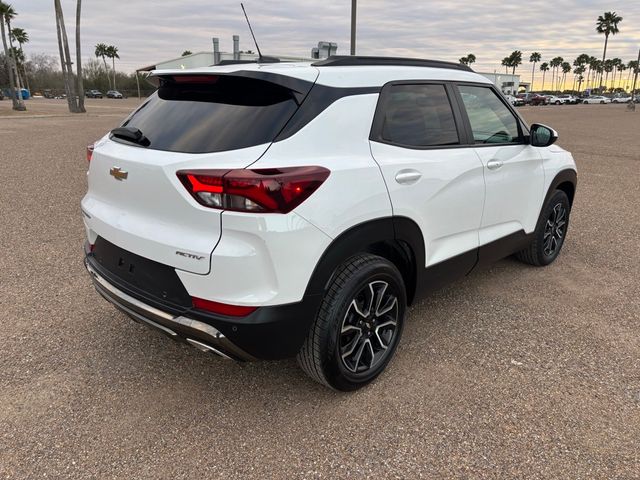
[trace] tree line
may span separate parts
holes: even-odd
[[[624,18],[614,12],[606,12],[596,19],[596,31],[605,37],[602,59],[584,53],[579,55],[570,63],[560,56],[556,56],[547,62],[542,62],[542,54],[538,52],[530,53],[529,60],[532,65],[532,88],[535,81],[536,66],[539,62],[539,70],[542,74],[542,85],[541,90],[545,90],[546,73],[551,70],[551,90],[557,91],[565,89],[568,74],[573,73],[574,77],[572,90],[581,91],[583,84],[585,88],[591,87],[602,92],[609,88],[610,91],[625,90],[631,85],[632,76],[638,74],[639,67],[638,60],[631,60],[626,62],[619,58],[606,59],[609,37],[619,33],[619,25]],[[523,63],[523,54],[521,50],[516,50],[502,59],[501,65],[505,67],[505,72],[515,74],[516,69]],[[460,64],[469,65],[476,62],[476,57],[473,53],[459,59]],[[627,69],[626,82],[624,84],[624,73]],[[611,86],[607,87],[608,83],[611,76]]]

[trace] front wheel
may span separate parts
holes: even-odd
[[[556,190],[542,210],[536,228],[534,232],[532,241],[527,248],[517,253],[516,256],[520,261],[536,266],[545,266],[553,262],[559,254],[564,242],[567,232],[569,224],[570,204],[567,195],[562,191]]]
[[[351,258],[338,268],[323,300],[318,313],[297,358],[299,365],[314,380],[337,390],[352,391],[369,384],[386,368],[394,353],[401,336],[406,305],[406,292],[402,275],[392,263],[381,257],[369,254],[360,254]]]

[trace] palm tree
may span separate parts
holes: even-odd
[[[604,61],[603,66],[604,72],[606,72],[605,79],[603,84],[606,91],[608,79],[609,73],[613,71],[614,69],[614,65],[612,60],[608,59]]]
[[[593,56],[589,56],[589,58],[587,62],[589,68],[588,69],[586,84],[586,87],[590,86],[589,85],[589,81],[591,73],[592,70],[596,63],[597,59]]]
[[[96,58],[102,58],[104,65],[106,74],[108,79],[109,89],[111,89],[111,79],[108,71],[108,67],[106,62],[106,58],[108,54],[108,47],[105,43],[100,43],[95,46],[95,51],[94,53]]]
[[[582,90],[581,89],[581,84],[584,79],[583,74],[584,73],[586,69],[584,65],[578,65],[574,70],[574,82],[572,90],[575,91],[575,87],[576,77],[577,75],[578,85],[578,91]]]
[[[595,65],[595,69],[596,73],[600,76],[600,79],[602,79],[604,71],[604,65],[602,61],[600,60],[596,60]],[[597,81],[598,77],[596,74],[595,80]],[[594,88],[598,89],[598,86]]]
[[[26,109],[20,90],[18,90],[18,94],[16,94],[16,80],[14,77],[14,69],[15,61],[12,55],[10,55],[5,30],[5,22],[8,28],[10,24],[10,19],[14,18],[16,14],[12,6],[3,2],[0,0],[0,33],[2,39],[9,78],[12,102],[12,109],[19,111],[25,111]]]
[[[76,30],[75,34],[76,48],[76,88],[78,95],[78,110],[80,114],[86,112],[84,105],[84,92],[82,68],[81,57],[80,27],[81,19],[81,0],[77,0],[76,11]]]
[[[563,74],[563,90],[565,89],[566,85],[566,79],[567,73],[571,72],[571,66],[572,65],[567,62],[563,62],[561,65],[562,70]]]
[[[559,57],[555,57],[551,60],[550,65],[552,68],[552,90],[558,90],[558,83],[556,77],[557,70],[564,61],[563,57]]]
[[[532,69],[532,73],[531,88],[533,89],[534,80],[535,74],[535,69],[536,63],[540,61],[541,59],[541,54],[538,52],[533,52],[530,56],[529,61],[533,64]]]
[[[467,66],[473,63],[475,63],[476,59],[476,56],[472,53],[460,58],[459,61],[462,64]]]
[[[509,74],[508,73],[508,68],[511,67],[511,61],[510,57],[504,57],[502,60],[501,65],[505,67],[505,73]]]
[[[54,6],[56,18],[56,24],[59,50],[64,81],[67,98],[68,108],[71,113],[77,113],[81,112],[78,101],[76,86],[69,47],[63,12],[61,5],[60,0],[54,0]]]
[[[116,58],[120,58],[118,54],[118,48],[114,46],[111,45],[107,47],[107,52],[106,54],[108,58],[112,59],[113,77],[113,89],[116,89],[116,79],[115,60]]]
[[[27,33],[24,29],[15,27],[11,30],[10,35],[19,45],[19,50],[22,58],[24,59],[24,55],[23,44],[28,43],[29,41],[29,37]],[[23,77],[25,84],[26,88],[30,91],[29,83],[23,59],[22,63]]]
[[[522,64],[522,52],[518,50],[514,51],[513,51],[509,57],[510,63],[511,68],[512,66],[512,74],[515,75],[515,70],[518,66]]]
[[[638,67],[638,63],[637,60],[632,60],[634,61],[629,61],[627,64],[627,68],[629,71],[627,83],[627,86],[631,85],[630,84],[631,76],[633,72],[634,74]]]
[[[618,83],[619,85],[622,80],[622,75],[626,67],[625,63],[619,58],[615,58],[615,68],[620,74],[618,79]],[[614,88],[615,86],[615,79],[614,81]]]
[[[543,72],[543,76],[542,85],[541,91],[544,91],[545,77],[546,73],[549,69],[549,64],[546,62],[545,62],[541,64],[539,68]]]
[[[618,24],[622,22],[623,18],[614,12],[606,12],[597,18],[596,27],[597,32],[605,35],[605,40],[602,59],[603,65],[606,59],[606,53],[609,35],[614,35],[619,33]],[[602,84],[602,75],[600,81]]]

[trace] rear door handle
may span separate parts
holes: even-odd
[[[503,166],[504,162],[500,160],[494,159],[487,161],[487,168],[491,170],[495,170],[499,169]]]
[[[398,172],[395,177],[396,182],[400,184],[406,185],[410,185],[416,183],[420,179],[422,175],[419,171],[411,169],[406,169]]]

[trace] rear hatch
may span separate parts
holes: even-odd
[[[309,68],[310,81],[253,71],[216,74],[172,73],[158,76],[159,89],[121,124],[125,130],[115,130],[96,144],[90,163],[88,181],[88,192],[81,204],[90,239],[99,236],[124,249],[154,261],[193,273],[206,274],[210,269],[210,256],[221,236],[221,211],[200,206],[189,194],[176,175],[179,169],[231,169],[244,168],[259,159],[302,102],[316,78],[316,69]]]

